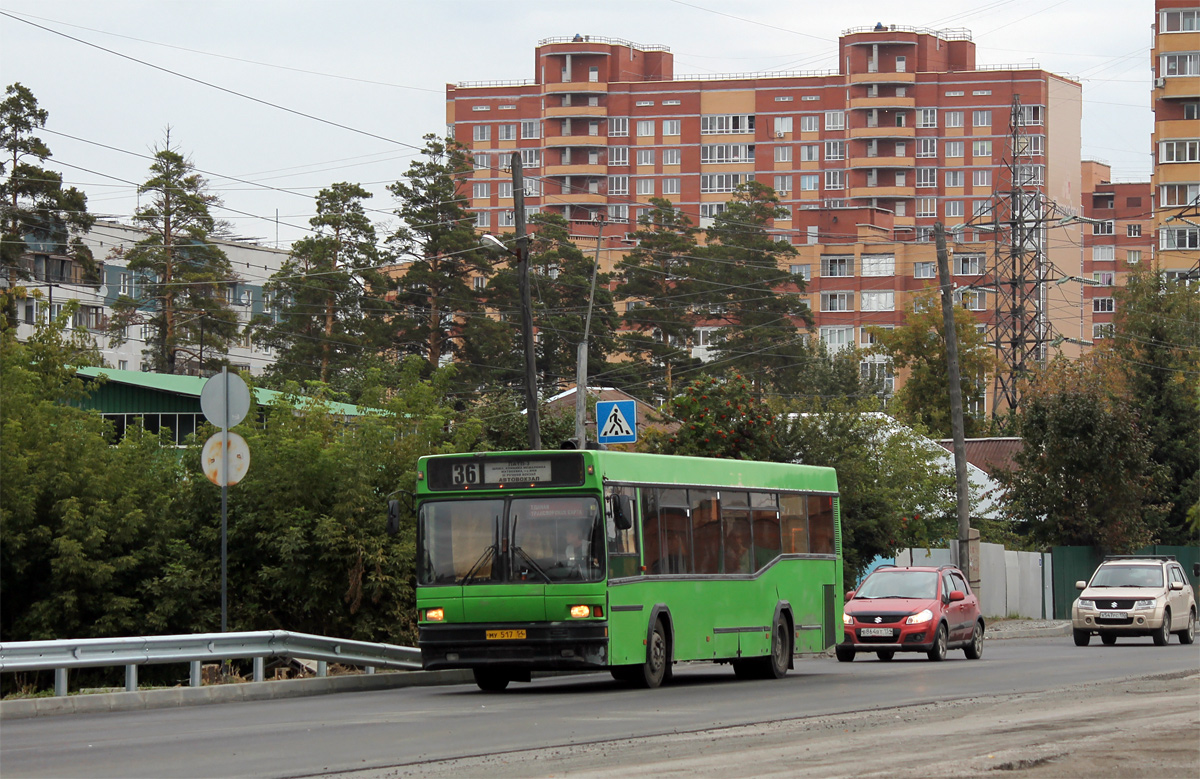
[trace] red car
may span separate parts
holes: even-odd
[[[979,659],[982,655],[985,626],[977,598],[971,591],[961,571],[955,566],[925,567],[900,567],[884,565],[870,573],[856,591],[848,592],[843,616],[844,640],[834,648],[839,661],[850,663],[858,652],[873,652],[883,661],[891,660],[896,652],[926,652],[930,660],[942,661],[949,649],[962,648],[969,659]]]

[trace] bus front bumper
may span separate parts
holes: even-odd
[[[419,626],[419,643],[424,670],[492,668],[515,668],[533,670],[557,670],[603,668],[608,666],[608,632],[606,622],[571,623],[551,622],[547,623],[520,623],[423,624]]]

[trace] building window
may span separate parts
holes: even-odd
[[[669,119],[667,120],[663,120],[663,128],[662,132],[664,136],[677,136],[681,134],[681,120],[675,119]]]
[[[511,199],[513,196],[513,186],[512,182],[498,182],[497,195],[499,199]]]
[[[937,277],[937,270],[935,262],[914,262],[914,278],[923,279],[931,279]]]
[[[1092,223],[1092,235],[1114,235],[1114,220],[1106,220],[1104,221]]]
[[[727,173],[723,174],[701,174],[701,193],[733,193],[737,188],[745,179],[744,174],[736,174]]]
[[[823,256],[821,259],[821,277],[853,277],[854,260],[852,256]]]
[[[1022,126],[1038,126],[1043,124],[1044,120],[1044,106],[1036,105],[1021,105],[1020,109],[1018,122]]]
[[[515,227],[515,212],[511,210],[499,211],[497,225],[499,227]]]
[[[774,128],[776,136],[779,137],[784,134],[793,132],[793,118],[789,116],[785,117],[774,117]]]
[[[916,170],[916,186],[919,188],[933,188],[937,186],[936,177],[937,169],[930,167],[918,167]]]
[[[895,260],[894,255],[886,254],[864,254],[861,258],[861,275],[865,277],[883,277],[894,276],[895,272]]]
[[[1110,297],[1097,297],[1092,300],[1094,313],[1113,313],[1115,309],[1114,298]]]
[[[800,116],[801,132],[818,132],[820,121],[819,115],[813,114]]]
[[[964,117],[964,112],[959,110],[950,110],[945,112],[945,122],[944,126],[947,128],[959,128],[963,127]]]
[[[801,174],[800,179],[800,187],[801,191],[816,191],[819,187],[819,174]]]
[[[669,165],[679,165],[681,157],[679,149],[664,149],[662,155],[662,163],[664,166]]]
[[[475,216],[475,223],[476,227],[485,228],[489,227],[489,213],[485,211],[478,211]]]
[[[975,140],[972,145],[972,157],[992,157],[992,141],[988,140]]]
[[[608,176],[608,195],[623,195],[628,194],[628,176],[621,175]]]
[[[1160,229],[1159,240],[1159,248],[1166,250],[1191,249],[1200,248],[1200,228],[1192,227],[1182,227],[1178,228],[1166,228]]]
[[[616,222],[628,222],[629,218],[629,209],[627,205],[610,205],[607,207],[609,220]]]
[[[1159,77],[1192,76],[1200,75],[1200,53],[1192,52],[1184,53],[1171,53],[1160,56]]]
[[[118,360],[118,370],[128,370],[128,360]]]
[[[1093,261],[1111,261],[1115,260],[1115,247],[1110,245],[1105,245],[1101,246],[1092,246],[1092,257]]]
[[[838,110],[834,111],[825,111],[825,130],[839,130],[844,129],[844,111]]]
[[[916,217],[931,217],[936,216],[936,198],[930,197],[922,197],[916,199]]]
[[[968,310],[977,311],[986,310],[986,293],[979,290],[965,289],[954,292],[957,303]]]
[[[949,170],[945,172],[945,186],[949,188],[960,188],[964,186],[965,174],[963,170]]]
[[[792,190],[792,175],[774,175],[774,188],[776,192],[781,195],[785,195]]]
[[[636,180],[636,195],[654,195],[655,191],[654,184],[655,180],[651,178],[640,178]]]
[[[879,384],[883,395],[891,395],[894,391],[894,374],[891,360],[873,354],[870,358],[860,363],[860,377],[869,384]]]
[[[933,108],[923,108],[918,110],[918,119],[917,128],[937,128],[937,109]]]
[[[977,169],[973,171],[972,178],[973,187],[990,187],[992,182],[992,171],[988,169]]]
[[[727,203],[701,203],[699,213],[701,218],[714,218],[718,215],[726,210]]]
[[[627,137],[629,134],[629,119],[626,117],[614,117],[608,119],[608,137]]]
[[[918,139],[918,143],[916,156],[920,158],[928,158],[937,156],[937,139],[933,138]]]
[[[487,154],[475,154],[473,157],[473,165],[476,170],[487,170],[491,168]]]
[[[637,137],[654,137],[655,133],[654,122],[653,120],[639,120],[637,123]]]
[[[517,134],[517,125],[513,124],[502,124],[498,126],[498,131],[497,138],[501,141],[509,141],[516,140]]]
[[[944,202],[944,214],[946,218],[957,218],[961,219],[963,216],[963,201],[955,200],[949,200]]]
[[[991,110],[975,110],[973,113],[973,127],[990,127],[992,123],[992,114]]]
[[[806,282],[811,281],[811,265],[807,264],[793,264],[789,266],[789,271],[791,275],[800,277]]]
[[[992,201],[988,200],[974,200],[972,203],[972,211],[973,217],[988,216],[992,211]]]
[[[653,149],[639,149],[637,152],[637,166],[653,166],[655,163],[654,157],[655,153]]]
[[[836,353],[853,346],[854,332],[853,326],[824,326],[820,328],[820,339],[830,353]]]
[[[1127,250],[1126,255],[1126,262],[1129,264],[1138,264],[1141,260],[1142,250]]]
[[[1161,14],[1159,32],[1192,32],[1200,30],[1200,10],[1163,10]]]
[[[678,195],[680,191],[680,178],[666,178],[662,180],[662,195]]]
[[[861,301],[860,310],[864,312],[873,311],[894,311],[894,291],[863,291],[861,294]]]
[[[485,199],[490,197],[490,183],[476,183],[472,184],[472,194],[474,199]]]
[[[964,150],[965,142],[961,141],[947,141],[945,145],[945,158],[960,158],[964,157]]]
[[[1093,273],[1093,280],[1100,286],[1113,286],[1115,278],[1115,273],[1112,271],[1097,271]]]
[[[522,138],[527,139],[537,139],[541,137],[541,123],[537,120],[522,120],[521,127]]]
[[[754,152],[755,147],[749,144],[710,144],[701,146],[701,164],[752,162],[755,158]]]
[[[755,117],[751,115],[701,115],[701,134],[740,134],[753,133],[755,128]]]
[[[1159,186],[1159,207],[1176,206],[1188,206],[1200,196],[1200,184],[1168,184]]]
[[[860,344],[864,346],[873,346],[881,342],[880,338],[877,334],[870,332],[870,328],[877,328],[881,330],[891,331],[895,329],[893,325],[871,325],[868,327],[860,327]]]
[[[825,160],[841,160],[845,158],[845,141],[827,141],[825,144]]]
[[[521,154],[522,164],[523,168],[536,168],[540,167],[540,160],[541,158],[539,149],[522,149]]]
[[[607,162],[608,166],[612,166],[621,167],[628,166],[629,162],[629,147],[619,146],[608,147],[608,157]]]
[[[1093,340],[1099,340],[1107,338],[1112,338],[1115,332],[1115,326],[1111,323],[1094,323],[1092,327],[1092,334]]]
[[[1044,165],[1017,165],[1016,171],[1018,182],[1023,185],[1042,185],[1044,182]]]
[[[819,145],[813,144],[800,146],[800,162],[811,162],[819,160]]]
[[[825,190],[840,190],[844,188],[844,172],[839,170],[826,171],[825,176]]]
[[[774,149],[774,162],[792,162],[792,148],[789,146],[776,146]]]
[[[959,254],[954,256],[954,271],[955,275],[982,275],[985,271],[985,256],[981,254]]]
[[[1200,140],[1175,140],[1159,142],[1159,162],[1164,163],[1193,162],[1200,161]]]

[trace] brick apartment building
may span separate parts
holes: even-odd
[[[477,82],[447,85],[447,120],[454,138],[468,148],[476,164],[468,195],[480,229],[499,233],[512,228],[514,220],[509,158],[519,150],[526,179],[526,209],[558,212],[570,219],[581,246],[595,245],[594,215],[606,217],[601,264],[610,268],[627,248],[639,213],[652,196],[667,199],[703,227],[722,209],[736,187],[750,178],[774,187],[789,215],[773,224],[779,238],[797,246],[791,271],[808,279],[807,297],[821,337],[833,348],[867,342],[864,325],[900,325],[913,293],[934,283],[937,265],[931,226],[941,220],[951,231],[956,293],[984,329],[994,320],[995,299],[989,259],[995,248],[990,234],[971,225],[993,221],[993,199],[1009,192],[1015,172],[1023,189],[1076,214],[1084,208],[1080,162],[1081,86],[1031,65],[978,65],[969,32],[878,25],[844,31],[839,42],[838,71],[692,76],[676,76],[668,48],[591,35],[543,39],[536,48],[533,80]],[[1058,228],[1035,275],[1045,278],[1084,273],[1079,222]],[[1051,306],[1043,290],[1040,311],[1043,333],[1077,335],[1081,307]],[[1010,122],[1014,98],[1019,100],[1017,149]],[[1059,348],[1076,355],[1079,346],[1066,341]],[[698,332],[697,351],[703,357],[704,332]]]
[[[1200,263],[1200,5],[1194,0],[1156,0],[1152,65],[1154,76],[1152,99],[1154,115],[1153,148],[1153,233],[1157,241],[1154,267],[1170,276],[1196,279]]]

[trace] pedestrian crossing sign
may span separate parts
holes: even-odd
[[[632,443],[637,440],[636,417],[636,401],[632,400],[622,401],[599,401],[596,406],[597,432],[597,441],[602,444]]]

